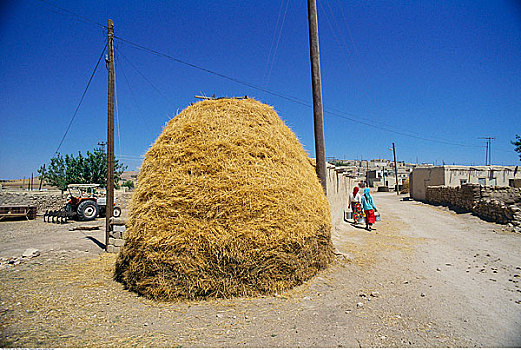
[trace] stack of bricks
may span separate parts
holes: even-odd
[[[107,248],[107,252],[112,253],[119,253],[125,242],[126,236],[126,225],[125,227],[126,222],[124,219],[111,217],[109,222],[110,228],[108,243]]]

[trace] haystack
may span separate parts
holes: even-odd
[[[187,108],[167,124],[162,133],[146,154],[131,203],[126,242],[116,261],[115,278],[129,289],[154,299],[171,300],[181,298],[196,299],[212,297],[250,296],[279,292],[300,284],[328,265],[332,258],[329,206],[310,161],[294,133],[284,124],[272,108],[253,99],[219,99],[199,102]]]

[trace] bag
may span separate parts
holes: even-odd
[[[381,221],[381,217],[380,212],[375,212],[375,221]]]
[[[351,211],[347,211],[346,210],[345,215],[346,220],[352,220],[353,218],[353,212]]]

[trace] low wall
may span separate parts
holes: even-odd
[[[330,204],[331,218],[333,230],[337,223],[342,222],[344,217],[344,211],[347,207],[347,203],[350,193],[355,185],[355,179],[348,177],[343,174],[342,170],[332,166],[328,166],[327,171],[327,197]]]
[[[502,224],[509,224],[517,232],[521,232],[521,189],[510,187],[486,186],[471,184],[467,184],[460,187],[434,186],[427,187],[425,202],[432,204],[447,206],[458,211],[467,212],[471,212],[483,219]]]
[[[47,210],[58,210],[64,207],[66,202],[68,193],[66,192],[62,195],[60,191],[55,191],[51,192],[45,191],[16,191],[0,190],[0,205],[33,205],[37,207],[37,214],[41,215]],[[115,195],[117,204],[123,209],[125,209],[130,201],[132,193],[116,191]]]
[[[37,214],[41,214],[47,210],[58,210],[64,206],[66,199],[66,194],[62,195],[61,193],[49,193],[45,191],[39,192],[33,191],[21,192],[16,192],[1,190],[0,193],[0,205],[33,205],[37,207]]]

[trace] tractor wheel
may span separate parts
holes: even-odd
[[[121,213],[121,208],[116,206],[115,206],[113,210],[113,216],[117,218],[118,217],[120,217]]]
[[[92,200],[88,200],[81,202],[78,206],[77,214],[80,221],[86,221],[95,220],[99,214],[99,210],[98,206],[96,202]]]

